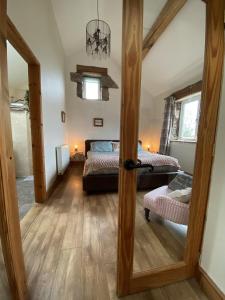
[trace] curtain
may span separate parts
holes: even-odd
[[[175,98],[172,96],[171,96],[167,98],[166,97],[165,102],[164,117],[162,131],[161,130],[160,148],[159,153],[162,154],[168,155],[169,154],[170,146],[170,138],[172,130],[174,118],[175,108]]]
[[[181,106],[181,102],[176,102],[175,100],[174,111],[173,121],[172,125],[171,136],[173,139],[178,139],[179,137],[179,126],[180,120]]]

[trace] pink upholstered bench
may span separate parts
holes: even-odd
[[[173,199],[167,196],[172,190],[169,189],[168,186],[162,186],[148,193],[144,196],[144,200],[145,216],[147,221],[151,221],[149,219],[149,215],[150,211],[162,217],[175,223],[187,225],[188,224],[189,212],[189,204],[187,203],[183,203],[179,201]]]

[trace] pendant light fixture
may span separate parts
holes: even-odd
[[[88,55],[91,55],[95,57],[101,58],[105,58],[110,56],[111,42],[111,31],[109,25],[104,21],[99,19],[99,9],[98,0],[97,1],[97,19],[92,20],[87,23],[86,30],[86,51]]]

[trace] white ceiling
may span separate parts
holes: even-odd
[[[85,52],[86,32],[86,24],[92,19],[97,18],[96,7],[96,1],[90,0],[51,0],[62,43],[66,55],[69,56],[83,48]],[[100,19],[103,19],[110,25],[112,37],[112,55],[115,55],[120,48],[121,43],[122,21],[122,0],[99,0],[99,9]]]
[[[144,38],[152,26],[154,22],[159,14],[161,10],[167,1],[168,0],[144,0],[144,6],[143,25],[143,30]]]
[[[91,19],[95,19],[97,17],[96,4],[96,0],[51,0],[53,9],[58,27],[59,32],[66,55],[70,55],[82,48],[85,50],[86,25]],[[122,0],[99,0],[99,12],[100,18],[107,22],[110,26],[112,33],[112,55],[115,56],[121,55],[122,29]],[[146,0],[144,3],[144,27],[143,25],[144,36],[148,31],[148,30],[154,22],[160,11],[167,0]]]
[[[18,53],[12,46],[8,41],[7,43],[7,55],[8,61],[7,59],[8,65],[8,74],[9,88],[14,89],[27,89],[28,85],[28,65]]]
[[[186,84],[192,83],[196,80],[199,80],[202,76],[204,56],[205,38],[205,5],[203,1],[199,0],[188,0],[185,5],[165,31],[146,57],[143,63],[143,85],[151,94],[155,95],[179,88]]]
[[[203,63],[204,49],[205,19],[205,5],[203,1],[199,0],[188,0],[186,4],[166,30],[151,50],[143,62],[143,86],[148,93],[154,96],[172,90],[201,77]],[[79,51],[85,51],[86,25],[88,21],[96,17],[96,1],[90,0],[51,0],[54,13],[62,43],[66,56],[70,56]],[[111,49],[111,55],[113,59],[120,67],[121,63],[122,33],[122,0],[99,0],[99,8],[100,18],[104,19],[110,26],[112,34]],[[166,0],[144,0],[144,16],[143,35],[145,36],[157,17]]]

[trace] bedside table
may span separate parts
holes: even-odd
[[[71,163],[80,165],[84,165],[86,159],[83,153],[84,152],[76,152],[70,159]]]

